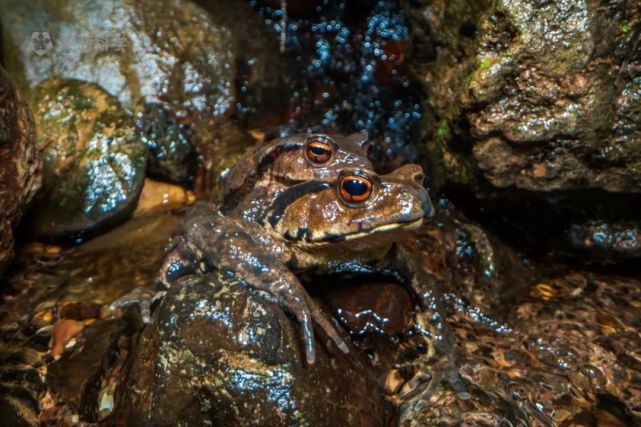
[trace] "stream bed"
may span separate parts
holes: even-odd
[[[0,0],[0,397],[0,425],[17,425],[512,426],[641,426],[641,57],[641,9],[636,1],[416,0],[193,0],[26,1],[18,4]],[[442,377],[448,361],[417,319],[417,299],[399,276],[350,271],[299,277],[313,300],[347,340],[348,354],[338,350],[316,325],[316,363],[306,362],[297,322],[270,297],[248,288],[243,280],[219,270],[190,275],[158,297],[153,290],[181,220],[197,201],[220,201],[228,171],[246,151],[277,138],[319,133],[366,136],[372,167],[383,176],[410,162],[421,165],[435,214],[405,242],[442,296],[465,397]]]

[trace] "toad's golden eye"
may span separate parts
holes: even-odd
[[[308,159],[314,163],[321,164],[328,162],[331,158],[333,153],[333,148],[331,144],[327,141],[321,138],[312,138],[307,142],[306,152]]]
[[[371,180],[365,176],[353,175],[347,175],[342,177],[339,183],[339,191],[341,196],[346,202],[353,203],[361,203],[367,200],[372,193],[372,189],[373,185]]]

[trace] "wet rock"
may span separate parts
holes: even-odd
[[[614,222],[602,221],[591,221],[581,224],[576,224],[569,229],[567,237],[569,245],[577,252],[584,254],[587,258],[603,262],[636,259],[641,258],[641,225],[635,222],[629,221]]]
[[[230,36],[227,30],[213,28],[205,12],[191,3],[181,4],[169,0],[161,5],[150,1],[128,4],[118,1],[105,2],[98,8],[82,2],[67,2],[63,4],[53,4],[42,1],[24,7],[6,8],[2,18],[6,66],[26,88],[33,87],[55,75],[61,78],[74,79],[95,83],[120,100],[125,107],[133,110],[142,100],[161,101],[163,90],[168,90],[174,85],[180,85],[182,90],[171,94],[181,98],[171,100],[171,106],[191,106],[203,109],[218,109],[219,113],[227,112],[229,89],[225,88],[232,78],[231,71],[224,70],[230,63],[232,53],[228,51]],[[41,44],[31,40],[31,33],[36,30],[49,33],[44,37],[52,42]],[[178,64],[180,58],[187,60]]]
[[[355,354],[346,357],[330,344],[328,348],[319,343],[316,364],[309,366],[304,361],[298,326],[273,303],[265,300],[238,283],[232,282],[222,275],[188,276],[170,290],[154,314],[155,320],[143,332],[134,355],[130,369],[117,399],[116,422],[136,424],[245,425],[384,425],[389,415],[382,395]],[[319,333],[318,342],[323,343],[327,340]]]
[[[388,394],[394,394],[388,390],[394,385],[404,382],[395,368],[398,361],[399,354],[402,350],[398,343],[413,331],[415,306],[413,295],[404,287],[395,281],[387,281],[375,278],[330,278],[320,277],[316,283],[309,287],[311,293],[316,299],[325,303],[328,311],[337,319],[349,334],[354,345],[369,358],[369,373],[377,378],[378,384]],[[396,373],[399,378],[391,374]]]
[[[119,100],[137,119],[137,130],[152,150],[150,172],[156,176],[176,182],[190,181],[194,172],[195,146],[215,143],[210,132],[233,118],[245,119],[259,109],[277,110],[282,98],[276,95],[282,86],[277,41],[267,37],[258,17],[245,2],[229,0],[217,2],[210,15],[196,3],[174,0],[129,2],[122,0],[110,0],[97,7],[82,1],[55,3],[39,0],[27,5],[10,4],[6,1],[0,1],[5,60],[8,70],[25,90],[53,77],[81,80],[97,84]],[[248,28],[236,32],[239,21]],[[43,37],[31,40],[34,32]]]
[[[136,123],[142,142],[150,148],[150,156],[148,168],[148,175],[167,179],[177,183],[184,183],[194,176],[196,165],[196,156],[194,130],[192,125],[187,121],[176,116],[175,112],[168,106],[160,104],[152,104],[147,106],[143,112],[139,113]]]
[[[0,183],[0,249],[0,275],[4,270],[13,256],[13,245],[14,241],[13,232],[19,221],[27,204],[30,202],[40,185],[39,166],[34,124],[31,113],[2,67],[0,67]]]
[[[213,2],[208,0],[196,0],[195,2],[208,12],[215,26],[226,28],[232,33],[233,41],[231,47],[234,57],[233,69],[235,78],[232,85],[235,104],[230,104],[246,129],[262,128],[282,119],[288,110],[287,95],[291,89],[286,80],[289,67],[280,55],[279,38],[274,37],[270,27],[265,25],[260,16],[251,8],[251,2],[240,2],[232,0],[225,0]],[[238,25],[239,21],[243,23],[242,30]]]
[[[106,227],[126,218],[133,210],[144,181],[147,152],[147,148],[134,137],[132,120],[122,108],[117,100],[95,85],[78,81],[51,80],[43,83],[34,90],[31,98],[36,122],[39,132],[38,147],[42,152],[43,188],[33,210],[34,232],[40,235],[56,237],[83,233]]]
[[[641,139],[639,115],[641,110],[641,56],[638,45],[641,40],[641,12],[634,1],[623,1],[612,4],[556,0],[549,2],[507,1],[492,2],[438,1],[406,2],[406,9],[412,18],[418,58],[418,72],[426,90],[425,128],[430,134],[428,148],[432,156],[439,159],[439,180],[462,183],[475,189],[482,178],[498,189],[512,187],[532,191],[543,191],[596,188],[614,192],[641,192],[641,154],[637,148]]]
[[[369,334],[383,334],[391,337],[400,336],[408,332],[412,326],[414,305],[412,297],[406,289],[396,283],[376,282],[368,282],[359,284],[339,286],[323,292],[323,297],[331,308],[335,316],[346,328],[352,335],[362,337]]]

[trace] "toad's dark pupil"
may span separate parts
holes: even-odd
[[[362,196],[368,192],[368,188],[367,184],[360,180],[348,180],[343,183],[343,187],[344,191],[353,196]]]
[[[321,146],[312,146],[311,149],[314,154],[319,155],[327,155],[329,152],[330,151],[326,148]]]

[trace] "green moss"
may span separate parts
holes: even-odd
[[[630,32],[631,31],[631,27],[629,23],[626,23],[622,25],[621,29],[624,34],[626,34]]]
[[[438,142],[442,142],[450,140],[451,136],[451,133],[449,125],[447,120],[443,119],[438,123],[438,124],[436,132],[436,141]]]
[[[472,88],[474,83],[475,73],[471,73],[465,78],[464,83],[464,90],[469,92]]]
[[[489,59],[485,58],[483,58],[479,63],[479,67],[482,69],[487,69],[489,68],[491,64]]]

